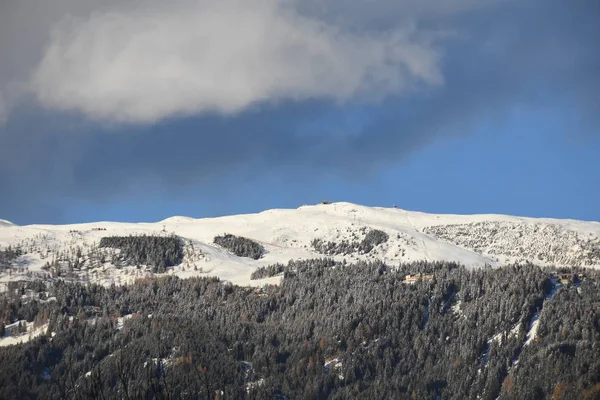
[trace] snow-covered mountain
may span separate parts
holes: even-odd
[[[254,214],[198,219],[175,216],[156,223],[126,223],[104,222],[69,225],[38,225],[18,226],[0,219],[0,251],[20,249],[20,254],[9,259],[10,269],[1,270],[0,282],[38,275],[52,278],[53,271],[47,267],[49,263],[69,263],[69,279],[98,282],[104,284],[125,283],[153,274],[144,266],[114,265],[109,257],[92,257],[103,237],[147,234],[180,236],[185,244],[183,261],[165,272],[182,277],[214,275],[237,284],[252,284],[259,285],[279,279],[250,280],[250,274],[259,267],[296,259],[322,257],[326,248],[335,259],[348,261],[380,259],[390,264],[420,260],[436,260],[457,261],[469,267],[498,266],[508,263],[529,261],[540,265],[600,267],[600,223],[571,220],[538,219],[497,215],[437,215],[392,208],[368,207],[347,203],[334,203],[305,206],[295,209],[275,209]],[[258,260],[236,256],[214,243],[214,237],[226,233],[244,237],[262,244],[267,252]],[[367,252],[358,245],[372,229],[386,232],[388,239]]]

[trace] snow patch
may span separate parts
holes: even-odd
[[[459,299],[451,306],[451,310],[455,315],[459,316],[463,316],[463,312],[461,308],[462,301]]]
[[[43,335],[47,333],[48,325],[47,323],[36,328],[34,328],[34,323],[21,320],[23,321],[18,321],[9,325],[5,326],[4,336],[0,338],[0,347],[20,344],[25,343],[39,336]],[[21,333],[17,333],[19,325],[20,323],[26,327],[26,332]]]
[[[526,336],[526,341],[524,342],[524,346],[528,345],[536,338],[539,324],[539,314],[540,313],[536,312],[531,320],[528,332]]]
[[[246,385],[246,391],[248,394],[253,390],[258,387],[259,387],[263,386],[265,382],[264,378],[260,378],[259,380],[252,382],[248,382]]]
[[[133,314],[129,314],[118,318],[117,321],[117,329],[120,330],[123,328],[125,320],[132,318]]]
[[[337,371],[338,378],[341,380],[344,380],[344,376],[341,372],[343,364],[342,363],[338,358],[334,358],[324,362],[324,372],[327,373],[332,370]]]

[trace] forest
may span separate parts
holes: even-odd
[[[179,264],[183,257],[183,247],[180,238],[174,235],[168,236],[146,235],[138,236],[113,236],[103,237],[100,241],[99,248],[113,248],[121,250],[120,257],[125,265],[148,265],[152,267],[154,272],[159,273],[165,272],[167,267],[173,266]]]
[[[325,258],[287,263],[273,268],[284,275],[280,285],[267,285],[260,288],[240,287],[211,278],[180,279],[172,276],[140,279],[133,285],[107,287],[62,282],[12,282],[0,296],[0,317],[4,326],[26,320],[47,332],[21,345],[0,347],[0,398],[5,399],[330,399],[599,399],[600,388],[600,271],[578,269],[580,280],[556,279],[559,272],[529,264],[469,270],[457,264],[420,262],[391,266],[378,262],[341,263]],[[408,284],[410,276],[423,277]],[[532,322],[538,331],[532,335]]]
[[[228,250],[235,255],[239,257],[246,257],[257,260],[264,254],[265,250],[263,246],[255,241],[244,237],[237,236],[230,234],[226,234],[221,236],[216,236],[214,239],[214,243]]]
[[[389,237],[387,233],[377,229],[371,229],[367,231],[364,227],[362,231],[365,234],[363,239],[359,241],[356,233],[352,233],[354,240],[343,240],[340,242],[328,241],[326,242],[319,238],[313,239],[311,242],[311,247],[317,252],[324,255],[348,255],[357,252],[360,254],[368,254],[376,246],[388,241]]]
[[[7,268],[7,267],[12,261],[16,259],[20,256],[22,255],[22,250],[19,248],[13,248],[9,245],[7,248],[3,250],[0,247],[0,269],[2,269]]]

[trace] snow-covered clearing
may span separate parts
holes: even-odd
[[[0,338],[0,347],[25,343],[41,335],[46,334],[48,327],[48,323],[35,328],[33,322],[21,321],[16,322],[6,326],[5,329],[4,336]],[[26,326],[26,332],[22,333],[18,333],[19,326],[20,324]]]
[[[526,335],[526,339],[524,343],[525,346],[528,345],[536,338],[539,324],[539,312],[536,312],[532,318],[531,323],[530,321],[529,329]]]

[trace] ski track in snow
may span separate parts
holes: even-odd
[[[405,214],[406,218],[410,225],[418,236],[422,244],[422,248],[425,261],[426,260],[430,260],[429,251],[428,253],[427,245],[423,237],[423,234],[417,230],[415,226],[410,217],[410,216],[409,212],[405,210]]]

